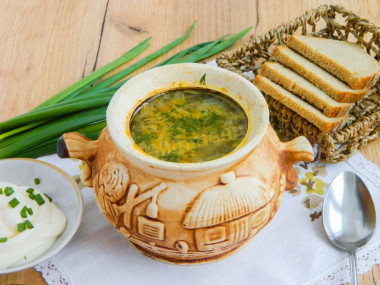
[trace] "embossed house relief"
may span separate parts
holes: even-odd
[[[258,227],[266,222],[270,220],[270,213],[271,201],[275,192],[271,189],[267,189],[256,177],[235,177],[235,173],[231,171],[221,176],[221,185],[217,185],[203,191],[196,198],[190,210],[185,216],[183,223],[184,228],[189,229],[194,229],[197,249],[201,251],[208,251],[229,246],[244,240],[256,233]]]
[[[156,251],[179,257],[199,254],[203,252],[212,251],[229,247],[246,240],[256,234],[261,226],[265,225],[271,217],[272,200],[275,194],[274,190],[264,186],[257,178],[248,176],[236,177],[235,172],[230,171],[221,175],[219,183],[202,190],[197,191],[186,207],[179,214],[180,219],[176,221],[161,221],[159,211],[169,211],[158,203],[159,196],[170,186],[163,180],[156,185],[142,191],[137,183],[131,183],[131,178],[128,169],[122,164],[106,164],[99,173],[97,178],[103,182],[94,188],[96,192],[102,191],[106,195],[97,195],[98,201],[108,211],[104,213],[123,234],[141,247],[147,247]],[[182,232],[183,239],[174,241],[167,237],[167,229],[170,224],[170,231]]]
[[[161,191],[165,190],[167,186],[165,182],[161,182],[160,184],[138,195],[139,186],[135,184],[130,184],[129,190],[125,204],[120,206],[119,210],[124,212],[124,224],[127,228],[131,228],[131,221],[133,217],[132,212],[137,207],[140,213],[140,215],[137,215],[137,230],[139,234],[148,238],[159,240],[164,240],[164,234],[165,226],[163,222],[157,221],[158,213],[157,198]],[[143,209],[141,204],[146,201],[149,201],[147,206]],[[145,210],[145,217],[141,216],[141,210]]]
[[[106,195],[97,195],[98,202],[107,210],[106,215],[111,220],[113,225],[118,227],[120,222],[120,217],[122,217],[124,229],[122,229],[122,233],[127,233],[132,227],[133,211],[140,212],[144,211],[146,216],[137,216],[137,232],[143,236],[154,239],[160,240],[164,240],[164,224],[156,220],[158,215],[157,198],[161,191],[165,190],[167,186],[165,182],[158,183],[158,185],[139,194],[139,186],[134,183],[130,183],[130,176],[127,168],[121,164],[106,164],[102,169],[96,178],[102,181],[99,185],[94,187],[96,192],[104,193]],[[143,210],[141,204],[145,205]],[[148,202],[147,206],[144,202]]]

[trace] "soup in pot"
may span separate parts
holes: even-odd
[[[150,98],[140,105],[135,111],[129,124],[129,129],[135,143],[146,153],[160,160],[183,163],[191,163],[209,161],[222,157],[233,151],[242,141],[247,133],[248,123],[247,117],[241,106],[231,98],[222,93],[213,90],[200,88],[170,90]]]

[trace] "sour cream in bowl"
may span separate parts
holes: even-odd
[[[5,159],[0,161],[0,274],[5,274],[25,269],[36,265],[52,256],[62,249],[72,238],[79,226],[83,212],[83,199],[78,187],[69,175],[58,168],[45,162],[31,159]]]

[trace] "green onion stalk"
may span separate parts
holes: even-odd
[[[25,157],[34,158],[54,153],[56,152],[56,144],[61,135],[67,132],[77,132],[91,139],[96,139],[101,131],[106,125],[106,109],[112,97],[119,88],[130,79],[129,75],[138,70],[150,62],[167,53],[187,39],[195,28],[195,21],[187,33],[165,46],[117,73],[105,79],[102,78],[116,68],[128,62],[139,55],[149,47],[151,38],[146,39],[117,59],[102,67],[63,90],[30,111],[0,123],[0,158],[19,157]],[[230,37],[226,35],[216,40],[198,44],[183,50],[161,62],[155,66],[160,66],[185,62],[198,62],[219,53],[228,48],[250,31],[250,27]]]

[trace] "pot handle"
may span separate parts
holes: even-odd
[[[92,188],[92,164],[98,148],[98,141],[93,141],[89,139],[78,133],[72,132],[70,133],[66,133],[60,137],[57,143],[57,153],[59,157],[64,158],[74,158],[82,160],[84,164],[84,167],[82,171],[81,176],[83,183]]]
[[[319,159],[320,153],[320,149],[318,143],[313,139],[300,136],[288,142],[281,143],[281,149],[284,156],[285,161],[286,173],[286,183],[285,190],[289,190],[294,188],[298,182],[298,176],[293,166],[294,162],[301,161],[315,161]]]

